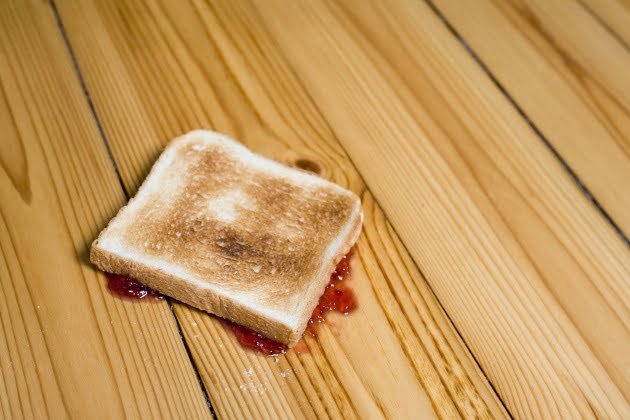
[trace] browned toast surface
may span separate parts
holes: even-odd
[[[271,335],[282,341],[294,341],[297,330],[303,329],[338,259],[352,246],[360,229],[361,219],[359,198],[352,193],[320,178],[255,155],[235,142],[215,133],[196,131],[173,141],[161,156],[135,198],[117,215],[93,246],[93,261],[103,269],[134,276],[163,292],[188,303]],[[279,331],[270,332],[267,325],[281,324],[291,337],[285,339]],[[199,299],[207,295],[206,303]]]

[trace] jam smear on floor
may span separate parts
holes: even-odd
[[[108,281],[108,289],[115,295],[121,297],[132,299],[143,299],[148,297],[152,297],[156,299],[161,299],[162,297],[158,292],[139,282],[127,276],[115,274],[106,273],[106,277]]]
[[[345,281],[350,277],[350,260],[354,252],[353,247],[340,261],[337,265],[323,294],[320,298],[318,305],[315,309],[309,321],[309,327],[317,323],[324,322],[324,315],[328,312],[338,312],[344,314],[348,314],[354,310],[357,306],[354,294],[347,286]]]
[[[354,246],[338,263],[323,294],[308,323],[306,333],[314,337],[316,336],[315,326],[325,321],[325,314],[329,312],[338,312],[345,315],[356,309],[357,305],[354,293],[347,287],[346,283],[351,273],[350,261],[354,252]],[[268,338],[252,330],[227,320],[221,319],[222,323],[233,332],[241,345],[246,348],[271,356],[285,353],[289,349],[286,345]],[[109,290],[115,295],[128,298],[141,299],[147,297],[162,298],[158,292],[124,275],[106,273]],[[300,342],[297,347],[304,348]]]
[[[241,345],[246,348],[252,350],[271,356],[285,353],[288,349],[287,345],[278,342],[268,338],[248,328],[224,319],[221,319],[222,323],[232,331]]]
[[[344,314],[348,314],[358,307],[356,301],[353,291],[347,287],[345,282],[349,277],[351,273],[350,260],[354,252],[353,247],[341,260],[337,265],[321,298],[310,319],[305,333],[315,337],[316,335],[315,327],[319,324],[325,321],[325,314],[332,311]],[[240,344],[245,348],[260,352],[267,355],[275,355],[285,353],[288,349],[286,345],[272,340],[252,330],[229,321],[223,320],[223,323],[233,331]],[[308,349],[300,342],[296,347],[296,351],[304,352]],[[298,348],[303,349],[299,351]]]

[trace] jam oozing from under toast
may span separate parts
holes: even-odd
[[[108,281],[108,288],[112,294],[121,297],[132,299],[141,299],[149,297],[152,297],[156,299],[161,299],[162,297],[158,292],[139,282],[127,276],[109,273],[105,273]]]
[[[222,323],[232,331],[239,342],[243,347],[267,355],[271,356],[285,353],[288,349],[287,345],[273,340],[264,336],[257,332],[245,327],[227,320],[221,319]]]
[[[319,301],[318,305],[315,309],[309,322],[309,326],[324,321],[324,315],[328,312],[338,312],[345,315],[356,309],[356,301],[353,291],[347,287],[346,282],[350,275],[351,269],[350,264],[350,260],[354,252],[353,247],[340,261],[337,265],[324,292]]]
[[[357,305],[354,293],[347,287],[346,282],[351,273],[350,261],[355,249],[353,247],[341,260],[337,265],[323,294],[320,298],[319,302],[312,315],[307,326],[306,333],[312,336],[316,336],[315,327],[319,324],[325,321],[325,314],[328,312],[338,312],[346,315],[356,309]],[[267,355],[275,355],[285,353],[288,349],[286,345],[279,343],[264,336],[252,330],[229,321],[223,320],[224,324],[232,330],[241,345],[245,348],[260,352]],[[305,346],[297,344],[299,348],[305,348]]]
[[[354,252],[354,247],[338,263],[323,294],[308,323],[306,333],[314,337],[316,325],[325,321],[325,314],[329,312],[338,312],[345,315],[356,309],[357,305],[354,293],[347,286],[346,282],[349,278],[351,273],[350,261]],[[278,355],[286,352],[288,348],[285,344],[280,343],[266,337],[252,330],[227,320],[221,319],[222,323],[232,331],[241,345],[246,348],[268,355]],[[162,298],[158,292],[127,276],[114,274],[106,273],[109,289],[114,295],[127,298],[142,299],[147,297]]]

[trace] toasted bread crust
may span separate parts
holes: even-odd
[[[290,347],[296,344],[301,338],[314,310],[318,304],[319,300],[330,280],[330,278],[336,267],[343,257],[347,254],[357,241],[362,228],[363,218],[363,213],[361,210],[353,226],[339,248],[339,250],[323,272],[324,274],[320,280],[314,282],[314,290],[309,294],[304,306],[306,309],[303,316],[300,320],[297,329],[293,330],[286,342]]]
[[[257,331],[277,341],[292,345],[298,341],[337,263],[355,242],[361,230],[362,216],[359,198],[347,190],[319,178],[255,155],[229,138],[212,132],[196,131],[174,140],[159,158],[137,194],[116,216],[93,244],[90,259],[102,270],[135,278],[164,294]]]
[[[361,212],[354,225],[340,247],[338,252],[328,265],[324,275],[317,282],[316,291],[309,295],[305,303],[306,311],[300,320],[298,328],[291,328],[286,325],[271,320],[263,314],[254,311],[249,307],[231,299],[227,299],[207,289],[200,288],[190,283],[183,282],[177,277],[156,270],[143,264],[120,256],[99,247],[98,240],[94,241],[91,248],[90,261],[103,271],[110,273],[126,275],[135,279],[139,279],[148,286],[168,296],[197,308],[247,327],[279,342],[284,343],[291,347],[295,345],[301,338],[312,313],[325,289],[330,277],[339,261],[347,254],[355,243],[361,231],[363,215]]]

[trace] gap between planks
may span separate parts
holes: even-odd
[[[424,0],[425,2],[453,36],[457,39],[464,49],[487,75],[492,82],[505,97],[524,120],[538,138],[558,161],[578,187],[579,189],[597,209],[605,220],[609,223],[625,244],[630,247],[630,238],[621,228],[609,214],[594,195],[553,145],[542,132],[517,101],[505,88],[491,70],[471,46],[448,20],[435,4],[432,0]],[[610,33],[610,29],[599,19],[598,20]],[[624,46],[623,40],[616,37]],[[586,9],[590,11],[584,4],[580,2]]]
[[[4,174],[0,179],[3,200],[0,212],[0,245],[1,295],[10,297],[0,310],[3,330],[9,325],[13,336],[2,336],[2,349],[0,405],[14,416],[73,416],[95,411],[105,416],[154,414],[158,411],[207,417],[207,407],[164,304],[133,304],[113,299],[107,290],[103,276],[87,266],[86,250],[107,214],[124,202],[107,157],[97,136],[93,119],[89,113],[52,13],[46,3],[17,4],[2,3],[0,18],[4,23],[0,45],[2,86],[0,100],[3,130],[8,137],[1,148]],[[186,389],[187,393],[172,392]]]
[[[628,43],[630,39],[626,39],[627,37],[627,33],[625,37],[620,33],[612,26],[610,22],[607,22],[606,18],[601,15],[594,10],[592,6],[588,4],[585,0],[575,0],[596,20],[597,20],[602,27],[606,29],[606,31],[628,50],[630,51],[630,46]],[[621,14],[630,15],[630,7],[625,10],[621,12]],[[623,8],[623,5],[619,6]],[[597,1],[602,1],[600,0],[594,0]]]
[[[116,162],[110,145],[92,101],[87,87],[64,28],[63,23],[60,17],[54,0],[49,0],[49,3],[55,17],[56,22],[69,56],[72,62],[74,70],[78,79],[93,118],[98,129],[99,135],[107,152],[110,161],[119,183],[127,202],[131,197],[122,178],[120,171]],[[213,418],[217,418],[205,385],[201,378],[201,374],[191,353],[189,345],[183,333],[180,322],[174,311],[172,303],[172,298],[165,296],[169,310],[177,328],[178,334],[182,342],[189,360],[192,366],[209,410]]]
[[[376,192],[388,197],[393,201],[388,201],[388,215],[394,216],[394,220],[403,223],[403,227],[417,234],[422,233],[422,240],[407,235],[405,239],[414,244],[416,255],[413,257],[422,256],[426,264],[434,263],[422,254],[425,250],[421,244],[439,237],[433,230],[436,229],[432,223],[428,224],[427,232],[421,232],[422,226],[414,225],[413,218],[409,217],[409,212],[404,213],[405,209],[401,210],[393,204],[396,197],[391,188],[388,189],[388,184],[401,185],[408,188],[409,186],[407,181],[417,171],[421,169],[426,169],[417,164],[415,167],[411,162],[407,162],[406,174],[398,162],[387,161],[386,157],[391,150],[387,144],[377,140],[401,133],[395,130],[384,130],[381,123],[371,121],[377,118],[375,113],[371,115],[358,112],[351,104],[366,101],[371,108],[381,108],[374,102],[379,101],[380,104],[396,97],[386,82],[384,75],[379,75],[369,61],[368,57],[375,60],[376,54],[372,55],[368,52],[361,56],[359,45],[352,42],[358,39],[364,42],[364,38],[358,36],[354,39],[349,35],[338,29],[339,26],[335,27],[332,25],[338,23],[333,16],[332,9],[338,10],[333,7],[329,9],[324,8],[315,11],[315,7],[311,8],[305,13],[301,10],[297,11],[293,9],[294,14],[292,16],[288,10],[284,16],[281,12],[278,17],[267,8],[262,6],[258,9],[265,17],[267,22],[272,22],[276,25],[274,29],[278,30],[273,34],[283,41],[286,48],[290,53],[300,72],[305,76],[304,78],[316,95],[319,101],[325,104],[322,109],[327,111],[326,116],[333,121],[336,126],[345,130],[345,135],[344,140],[353,146],[353,153],[360,158],[358,163],[362,166],[363,172],[373,184],[377,186]],[[503,253],[502,258],[493,258],[493,263],[497,264],[501,270],[506,270],[510,269],[510,275],[504,274],[498,278],[518,279],[517,275],[526,274],[530,279],[535,280],[541,275],[532,267],[526,266],[528,265],[518,260],[518,267],[516,260],[511,261],[505,257],[505,251],[513,252],[511,246],[498,243],[491,246],[492,251]],[[581,192],[574,190],[573,182],[567,178],[564,169],[553,169],[558,178],[558,182],[562,185],[565,181],[572,198],[576,199],[576,203],[579,203],[592,219],[607,237],[610,228],[609,224],[598,220],[601,216],[584,198]],[[330,28],[333,34],[329,34],[327,38],[324,36],[317,39],[318,43],[312,42],[320,48],[307,52],[298,46],[306,41],[305,37],[312,32],[305,32],[300,34],[304,37],[296,39],[288,35],[286,26],[295,33],[300,33],[299,28],[302,26],[311,25],[318,27],[322,26]],[[403,114],[400,119],[395,121],[397,125],[392,124],[391,128],[398,129],[402,128],[406,129],[399,138],[402,145],[407,146],[406,152],[410,152],[412,145],[408,139],[417,138],[415,134],[421,131],[418,126],[410,124],[411,118],[407,119],[402,118],[407,116]],[[416,159],[416,163],[420,160],[425,162],[432,163],[435,159],[436,155],[433,150],[427,147],[426,151],[418,146]],[[345,90],[351,83],[353,77],[360,77],[356,74],[363,76],[363,71],[370,76],[365,76],[363,80],[373,77],[372,83],[361,86],[354,90]],[[548,163],[550,167],[556,168],[557,160],[547,155],[548,151],[543,145],[535,145],[535,149],[542,159],[542,161]],[[550,307],[541,306],[539,301],[532,300],[531,302],[537,304],[538,309],[548,311],[545,315],[551,318],[551,311],[556,311],[555,305],[551,305],[551,296],[545,295],[543,302]],[[555,352],[558,347],[555,342],[558,338],[564,340],[566,337],[561,337],[557,334],[553,334],[554,339],[547,343],[542,340],[536,344],[551,352]],[[531,289],[532,285],[536,285],[536,287],[540,287],[540,291],[545,290],[536,282],[522,282],[514,282],[514,286],[522,287],[522,290],[517,290],[527,296],[527,292],[534,293]],[[357,133],[365,134],[367,129],[371,129],[376,132],[374,142],[367,142],[359,143],[357,139]],[[339,50],[331,46],[332,42],[344,42],[352,43],[350,49],[345,51],[349,57],[342,56]],[[519,134],[525,134],[529,128],[520,121],[521,116],[513,112],[514,118],[510,122],[514,123],[519,129]],[[473,338],[477,332],[475,329],[469,330],[472,328],[470,316],[463,317],[460,313],[459,323],[468,324],[468,335]],[[337,87],[349,98],[347,98],[342,95],[338,95],[334,97],[327,95],[330,83],[334,84],[338,83]],[[449,296],[450,299],[453,299],[449,305],[451,309],[458,304],[462,307],[468,307],[468,301],[459,301],[457,297],[459,293],[452,293],[453,297]],[[531,312],[526,317],[517,304],[511,309],[520,317],[524,317],[528,321],[530,321]],[[318,54],[325,58],[312,65],[307,64],[311,61],[309,54]],[[422,202],[419,198],[411,198],[408,200],[415,205],[415,209],[421,212]],[[625,408],[618,396],[609,385],[604,381],[605,387],[609,389],[612,396],[616,397],[620,408]],[[455,241],[445,255],[441,256],[445,258],[453,258],[450,250],[455,250],[461,245]],[[348,114],[341,118],[342,112],[347,110],[356,113],[356,121],[349,121]],[[546,193],[557,186],[553,184],[548,185],[545,177],[538,177],[543,181],[540,186],[547,187],[547,191],[542,191]],[[369,172],[374,170],[375,165],[381,168],[382,172],[379,179],[373,177]],[[447,196],[449,200],[464,200],[464,194],[459,193]],[[610,242],[617,252],[617,246],[622,244],[615,244],[619,237],[612,233],[612,229],[610,229],[610,237],[615,240]],[[473,69],[472,65],[470,68],[476,78],[477,82],[482,78],[481,71],[477,72],[476,63]],[[448,295],[449,290],[444,288],[448,286],[437,282],[436,287],[441,289],[441,293]],[[559,377],[557,381],[558,384],[565,384],[565,378],[562,371],[557,370]],[[443,208],[433,209],[427,204],[428,212],[443,214]],[[419,9],[415,9],[416,13],[414,17],[421,17],[433,24],[428,18],[429,14],[420,15]],[[436,277],[443,275],[438,269],[443,269],[443,267],[433,267],[433,275]],[[497,307],[503,308],[505,299],[492,301]],[[488,298],[485,293],[477,293],[477,297],[483,302]],[[406,36],[409,34],[409,28],[414,26],[407,21],[407,27],[402,29]],[[547,360],[540,357],[541,365],[548,364],[550,360],[556,363],[554,359]],[[588,411],[590,405],[585,401],[580,409]],[[576,392],[573,404],[584,396]],[[573,340],[576,336],[574,331],[568,331],[571,335],[567,334],[567,340],[569,337]],[[459,52],[457,56],[461,61],[468,62],[468,59],[465,60],[465,54],[459,55]],[[378,95],[369,95],[370,91],[375,90],[381,88]],[[320,78],[322,73],[329,77],[323,81],[328,83],[321,83]],[[594,370],[601,378],[605,378],[605,372]],[[504,113],[510,112],[512,115],[513,108],[505,106]],[[502,98],[498,103],[503,103],[506,98],[497,93],[496,98]],[[501,369],[494,376],[500,378],[505,372]],[[527,164],[536,168],[536,165],[532,165],[532,156],[528,156],[529,160]],[[471,228],[479,226],[487,230],[485,225],[477,224],[475,225],[471,224]],[[499,132],[503,131],[504,126],[499,125],[497,128]],[[478,221],[472,218],[478,216],[474,214],[471,217],[471,223]],[[445,38],[444,43],[449,42],[448,46],[451,47],[451,41]],[[340,104],[339,97],[348,101]],[[558,248],[558,255],[564,252],[562,248]],[[469,249],[465,249],[462,253],[470,254]],[[492,305],[481,305],[485,310]],[[558,365],[553,369],[562,369],[562,365]],[[562,202],[551,201],[556,205],[560,205]],[[431,214],[432,220],[434,222],[436,214]],[[533,143],[537,143],[534,136],[531,136]],[[431,27],[425,30],[435,30],[437,27]],[[557,353],[558,356],[567,357],[562,353]],[[361,65],[356,65],[357,60],[361,60]],[[388,82],[396,79],[391,77],[387,79]],[[470,260],[471,264],[478,259],[474,258]],[[537,295],[536,298],[543,298],[543,294]],[[534,363],[535,369],[539,368],[538,363]],[[398,108],[404,109],[403,102]],[[397,179],[396,172],[402,173]],[[524,270],[521,272],[514,270],[517,268]],[[576,347],[575,350],[580,352],[583,350]],[[556,391],[562,389],[562,387],[555,387]],[[345,21],[343,26],[347,28],[347,21]],[[487,270],[488,269],[480,266],[479,269]],[[384,156],[381,161],[377,156]],[[589,284],[588,282],[584,284],[585,289]],[[515,141],[515,145],[520,145],[521,143]],[[621,260],[619,265],[623,266],[623,260]],[[583,371],[585,375],[590,375],[590,373]],[[498,287],[497,292],[503,293]],[[296,19],[292,21],[293,16],[301,20]],[[471,241],[477,238],[471,236]],[[573,392],[567,388],[564,391]],[[399,9],[398,13],[405,13]],[[281,22],[288,22],[285,26]],[[443,169],[439,165],[436,169]],[[489,239],[496,239],[490,235]],[[577,357],[574,361],[581,361]],[[428,187],[422,192],[427,192]],[[345,79],[339,76],[347,76]],[[490,364],[486,361],[486,367]],[[404,51],[399,48],[398,52]],[[340,78],[343,82],[338,82]],[[394,193],[399,192],[394,189]],[[450,205],[450,201],[445,202]],[[623,247],[623,252],[627,249]],[[471,278],[476,278],[473,274]],[[588,347],[584,347],[585,352]],[[595,369],[598,365],[593,365]],[[576,374],[576,379],[580,379]],[[484,79],[487,75],[483,74]],[[580,221],[579,217],[575,220]],[[623,309],[620,305],[619,310]],[[367,25],[373,27],[376,25]],[[488,105],[483,102],[482,105]],[[506,135],[511,133],[502,133]],[[508,291],[512,293],[513,289]],[[531,366],[525,369],[527,371]],[[354,117],[355,113],[350,116]],[[380,184],[381,188],[377,189]],[[552,324],[553,328],[557,327]],[[420,41],[424,40],[420,37]],[[450,60],[447,64],[451,64]],[[365,166],[370,164],[371,162],[371,166]],[[409,37],[404,38],[409,40]],[[348,63],[355,64],[354,66]],[[383,65],[384,69],[387,66]],[[424,154],[420,155],[421,151]],[[393,104],[386,104],[390,106]],[[484,87],[486,82],[484,81]],[[461,85],[456,87],[462,87]],[[575,366],[576,370],[578,366]],[[538,316],[535,312],[533,313]]]

